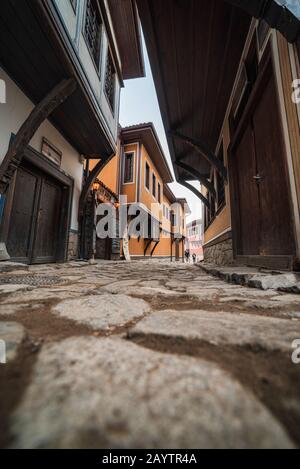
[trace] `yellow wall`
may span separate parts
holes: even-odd
[[[99,174],[99,178],[109,189],[115,193],[118,193],[118,189],[119,167],[119,157],[115,156],[105,167]]]
[[[100,173],[99,172],[98,179],[102,182],[112,191],[117,194],[118,192],[119,169],[119,155],[116,155],[111,159]],[[95,159],[89,161],[89,170],[92,171],[97,164],[98,164],[99,160],[93,160]]]
[[[204,244],[210,241],[220,235],[225,231],[231,229],[231,214],[230,201],[229,182],[225,186],[225,198],[226,204],[222,211],[217,215],[215,219],[206,230],[204,234]],[[228,149],[230,142],[229,122],[225,120],[224,126],[222,130],[223,143],[224,153],[224,159],[225,165],[228,169]],[[207,190],[202,190],[203,194],[207,195]],[[216,172],[215,170],[215,175],[214,180],[217,181]]]
[[[124,145],[122,149],[122,153],[121,176],[121,187],[120,194],[127,197],[127,203],[133,203],[137,201],[137,192],[138,178],[139,156],[139,144],[131,144],[129,145]],[[124,174],[123,159],[123,155],[127,152],[134,152],[134,166],[133,175],[134,173],[133,183],[128,183],[124,184]]]
[[[161,219],[161,207],[158,203],[158,182],[161,187],[161,201],[163,198],[163,182],[161,177],[158,171],[152,161],[143,144],[141,150],[141,164],[142,162],[141,173],[140,196],[139,201],[145,205],[152,213],[157,219]],[[145,183],[146,181],[146,161],[150,168],[150,189],[148,190]],[[155,199],[152,193],[153,187],[152,181],[153,173],[156,177],[156,196]]]
[[[153,257],[166,257],[171,258],[171,254],[175,259],[176,251],[176,247],[174,242],[172,246],[171,233],[172,229],[170,220],[163,216],[163,202],[170,210],[172,204],[167,198],[164,193],[164,184],[158,170],[152,161],[144,145],[138,143],[123,145],[122,156],[126,152],[135,152],[134,165],[134,183],[124,184],[123,179],[123,166],[121,163],[121,189],[120,193],[127,196],[127,204],[138,202],[144,204],[146,208],[152,216],[161,222],[161,228],[169,233],[168,238],[161,232],[160,241],[153,254]],[[131,238],[129,242],[129,252],[132,257],[143,257],[148,241],[144,239],[139,239]],[[150,169],[150,186],[149,191],[146,187],[146,161]],[[156,176],[156,195],[154,198],[152,190],[153,174]],[[150,256],[151,252],[155,245],[155,241],[150,243],[145,256]],[[161,205],[158,201],[158,182],[161,187]],[[181,243],[179,249],[179,254],[182,258],[184,250]],[[185,232],[181,224],[180,233]],[[184,214],[182,208],[180,213]]]

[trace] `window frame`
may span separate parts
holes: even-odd
[[[148,162],[149,161],[145,161],[145,187],[148,192],[150,192],[150,175],[151,173],[150,166]],[[147,178],[148,180],[148,187],[147,184]]]
[[[224,178],[216,171],[216,181],[217,203],[217,208],[216,206],[217,213],[223,209],[226,205],[226,187]],[[222,163],[225,167],[225,165],[224,144],[222,140],[217,157]]]
[[[135,156],[136,152],[134,151],[124,151],[123,164],[123,185],[131,185],[135,183]],[[126,159],[127,155],[131,155],[132,157],[132,177],[130,181],[129,180],[127,181],[125,180],[126,170]]]
[[[161,204],[162,199],[161,195],[162,197],[161,185],[159,181],[158,180],[157,187],[157,199],[159,204]]]
[[[96,0],[85,0],[84,11],[84,15],[82,23],[82,34],[84,38],[86,45],[95,68],[100,79],[101,62],[101,60],[103,41],[103,30],[104,24],[100,9]],[[95,1],[96,5],[96,9],[98,16],[100,20],[99,36],[98,53],[98,57],[96,61],[96,59],[93,52],[86,34],[87,10],[88,12],[88,1],[93,2]]]
[[[71,5],[73,10],[75,14],[76,16],[77,14],[77,12],[78,0],[70,0]]]
[[[152,195],[155,200],[156,200],[157,194],[157,178],[155,173],[153,171],[152,173]]]
[[[113,56],[111,52],[109,47],[108,46],[105,65],[105,71],[104,82],[103,86],[104,92],[106,98],[113,115],[114,115],[115,111],[116,101],[116,70],[115,65],[113,60]],[[111,66],[112,70],[111,79],[113,88],[112,92],[112,96],[109,96],[107,90],[107,73],[109,64]]]

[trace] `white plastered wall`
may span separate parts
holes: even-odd
[[[77,219],[79,198],[80,197],[83,172],[83,167],[80,161],[80,155],[67,141],[57,129],[47,120],[41,126],[35,134],[29,145],[40,153],[43,136],[51,142],[63,153],[62,157],[61,170],[73,178],[74,182],[74,188],[71,219],[71,230],[78,230],[78,223]],[[10,78],[0,66],[0,79],[4,80],[6,84],[6,104],[0,104],[0,165],[7,151],[10,139],[12,133],[16,134],[21,125],[26,119],[33,108],[33,104]]]

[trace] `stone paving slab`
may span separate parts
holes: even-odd
[[[122,327],[131,322],[141,318],[150,311],[150,306],[143,300],[132,298],[128,296],[120,294],[105,294],[101,295],[95,295],[73,300],[67,300],[60,303],[52,309],[52,312],[60,316],[88,326],[95,330],[100,330],[105,331],[115,327]]]
[[[20,291],[26,291],[32,290],[32,287],[28,284],[0,284],[0,294],[14,293]]]
[[[230,266],[218,267],[213,265],[202,263],[196,264],[207,273],[220,278],[225,281],[236,284],[250,286],[248,287],[264,290],[270,289],[289,292],[297,294],[300,293],[300,274],[296,273],[276,272],[264,270],[252,267]]]
[[[13,448],[211,448],[291,448],[293,445],[281,425],[255,397],[215,364],[201,360],[158,353],[141,348],[131,343],[116,339],[74,338],[44,346],[34,367],[31,383],[11,420],[11,429],[14,436]]]
[[[285,352],[292,352],[292,341],[300,338],[300,321],[295,321],[243,314],[219,312],[195,311],[182,311],[181,312],[171,311],[155,312],[148,317],[139,322],[129,333],[129,337],[153,335],[162,337],[181,338],[188,340],[196,340],[214,345],[225,345],[249,347],[258,347],[262,349],[271,351],[278,350]]]
[[[20,271],[20,270],[28,272],[29,266],[25,264],[11,262],[11,261],[4,261],[0,262],[0,274],[15,271]]]
[[[16,358],[19,346],[22,343],[26,336],[25,330],[23,326],[15,322],[0,322],[0,340],[4,341],[6,346],[6,359],[7,363],[12,362]]]

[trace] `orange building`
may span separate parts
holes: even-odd
[[[134,259],[149,258],[166,258],[172,260],[184,259],[184,244],[186,233],[186,217],[190,212],[186,199],[177,199],[168,185],[173,182],[173,178],[154,127],[152,123],[147,123],[120,129],[117,153],[99,174],[90,196],[92,204],[95,200],[96,205],[103,203],[114,204],[118,209],[118,221],[126,216],[126,225],[129,231],[127,236],[118,229],[118,239],[96,239],[95,258],[105,259],[128,258]],[[89,164],[88,171],[92,171],[99,161],[95,160]],[[137,217],[142,221],[142,229],[140,224]],[[91,252],[91,246],[87,251]]]
[[[148,233],[141,236],[136,236],[129,231],[129,254],[131,258],[148,258],[153,257],[158,258],[181,259],[184,254],[184,241],[186,233],[186,214],[189,209],[185,199],[177,199],[167,184],[173,182],[173,178],[153,124],[147,123],[121,129],[121,150],[119,172],[119,185],[122,198],[121,203],[127,204],[129,212],[129,220],[134,226],[133,207],[139,208],[148,219]]]

